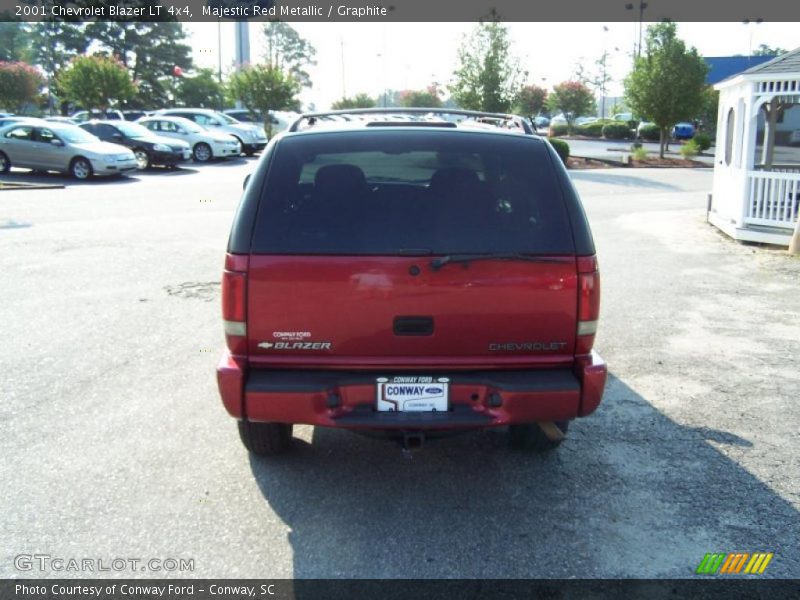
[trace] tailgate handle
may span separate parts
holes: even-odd
[[[428,336],[433,334],[434,326],[432,317],[420,316],[399,316],[394,318],[393,331],[396,336]]]

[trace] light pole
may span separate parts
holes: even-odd
[[[749,25],[758,25],[762,23],[764,19],[758,18],[752,21],[748,19],[743,20],[743,24],[748,27],[749,35],[749,43],[748,60],[748,64],[750,63],[752,56],[753,34],[753,28]]]
[[[638,36],[638,46],[634,49],[636,50],[635,54],[638,58],[641,54],[642,34],[642,29],[643,17],[644,11],[648,8],[648,4],[646,2],[640,1],[638,5],[639,13],[638,25],[639,29]],[[634,10],[634,4],[629,3],[625,5],[625,10]]]

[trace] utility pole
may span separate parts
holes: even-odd
[[[345,65],[344,42],[343,37],[340,37],[341,62],[341,70],[342,92],[342,98],[346,98],[345,70]]]
[[[646,2],[640,1],[638,6],[639,10],[638,29],[638,45],[635,49],[635,56],[640,58],[641,54],[643,15],[645,10],[648,8],[648,4]],[[634,4],[629,3],[625,5],[625,10],[634,10]]]

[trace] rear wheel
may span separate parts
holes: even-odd
[[[90,163],[86,158],[80,157],[76,157],[70,165],[70,172],[75,179],[82,180],[87,180],[92,174],[92,168]]]
[[[258,455],[271,455],[283,453],[290,449],[292,438],[292,425],[280,423],[258,423],[247,421],[239,421],[238,425],[241,441],[248,451]]]
[[[568,429],[569,421],[555,421],[557,422],[540,423],[518,424],[509,426],[509,444],[512,449],[537,452],[545,452],[557,448],[561,443]]]
[[[207,162],[212,158],[213,154],[210,146],[205,143],[201,142],[196,144],[193,150],[193,157],[196,162]]]
[[[0,151],[0,174],[7,173],[10,169],[11,165],[9,160],[6,154]]]
[[[150,167],[151,163],[151,160],[147,152],[144,149],[138,148],[134,150],[134,155],[137,162],[137,166],[139,170],[144,170]]]

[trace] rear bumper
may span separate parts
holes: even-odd
[[[218,385],[224,406],[231,416],[258,422],[292,423],[352,429],[424,429],[429,430],[478,428],[530,422],[568,420],[592,414],[601,401],[607,375],[606,363],[595,353],[578,358],[573,369],[435,373],[450,377],[450,411],[437,413],[376,412],[376,377],[393,374],[381,372],[258,370],[247,371],[246,362],[225,352],[217,368]]]

